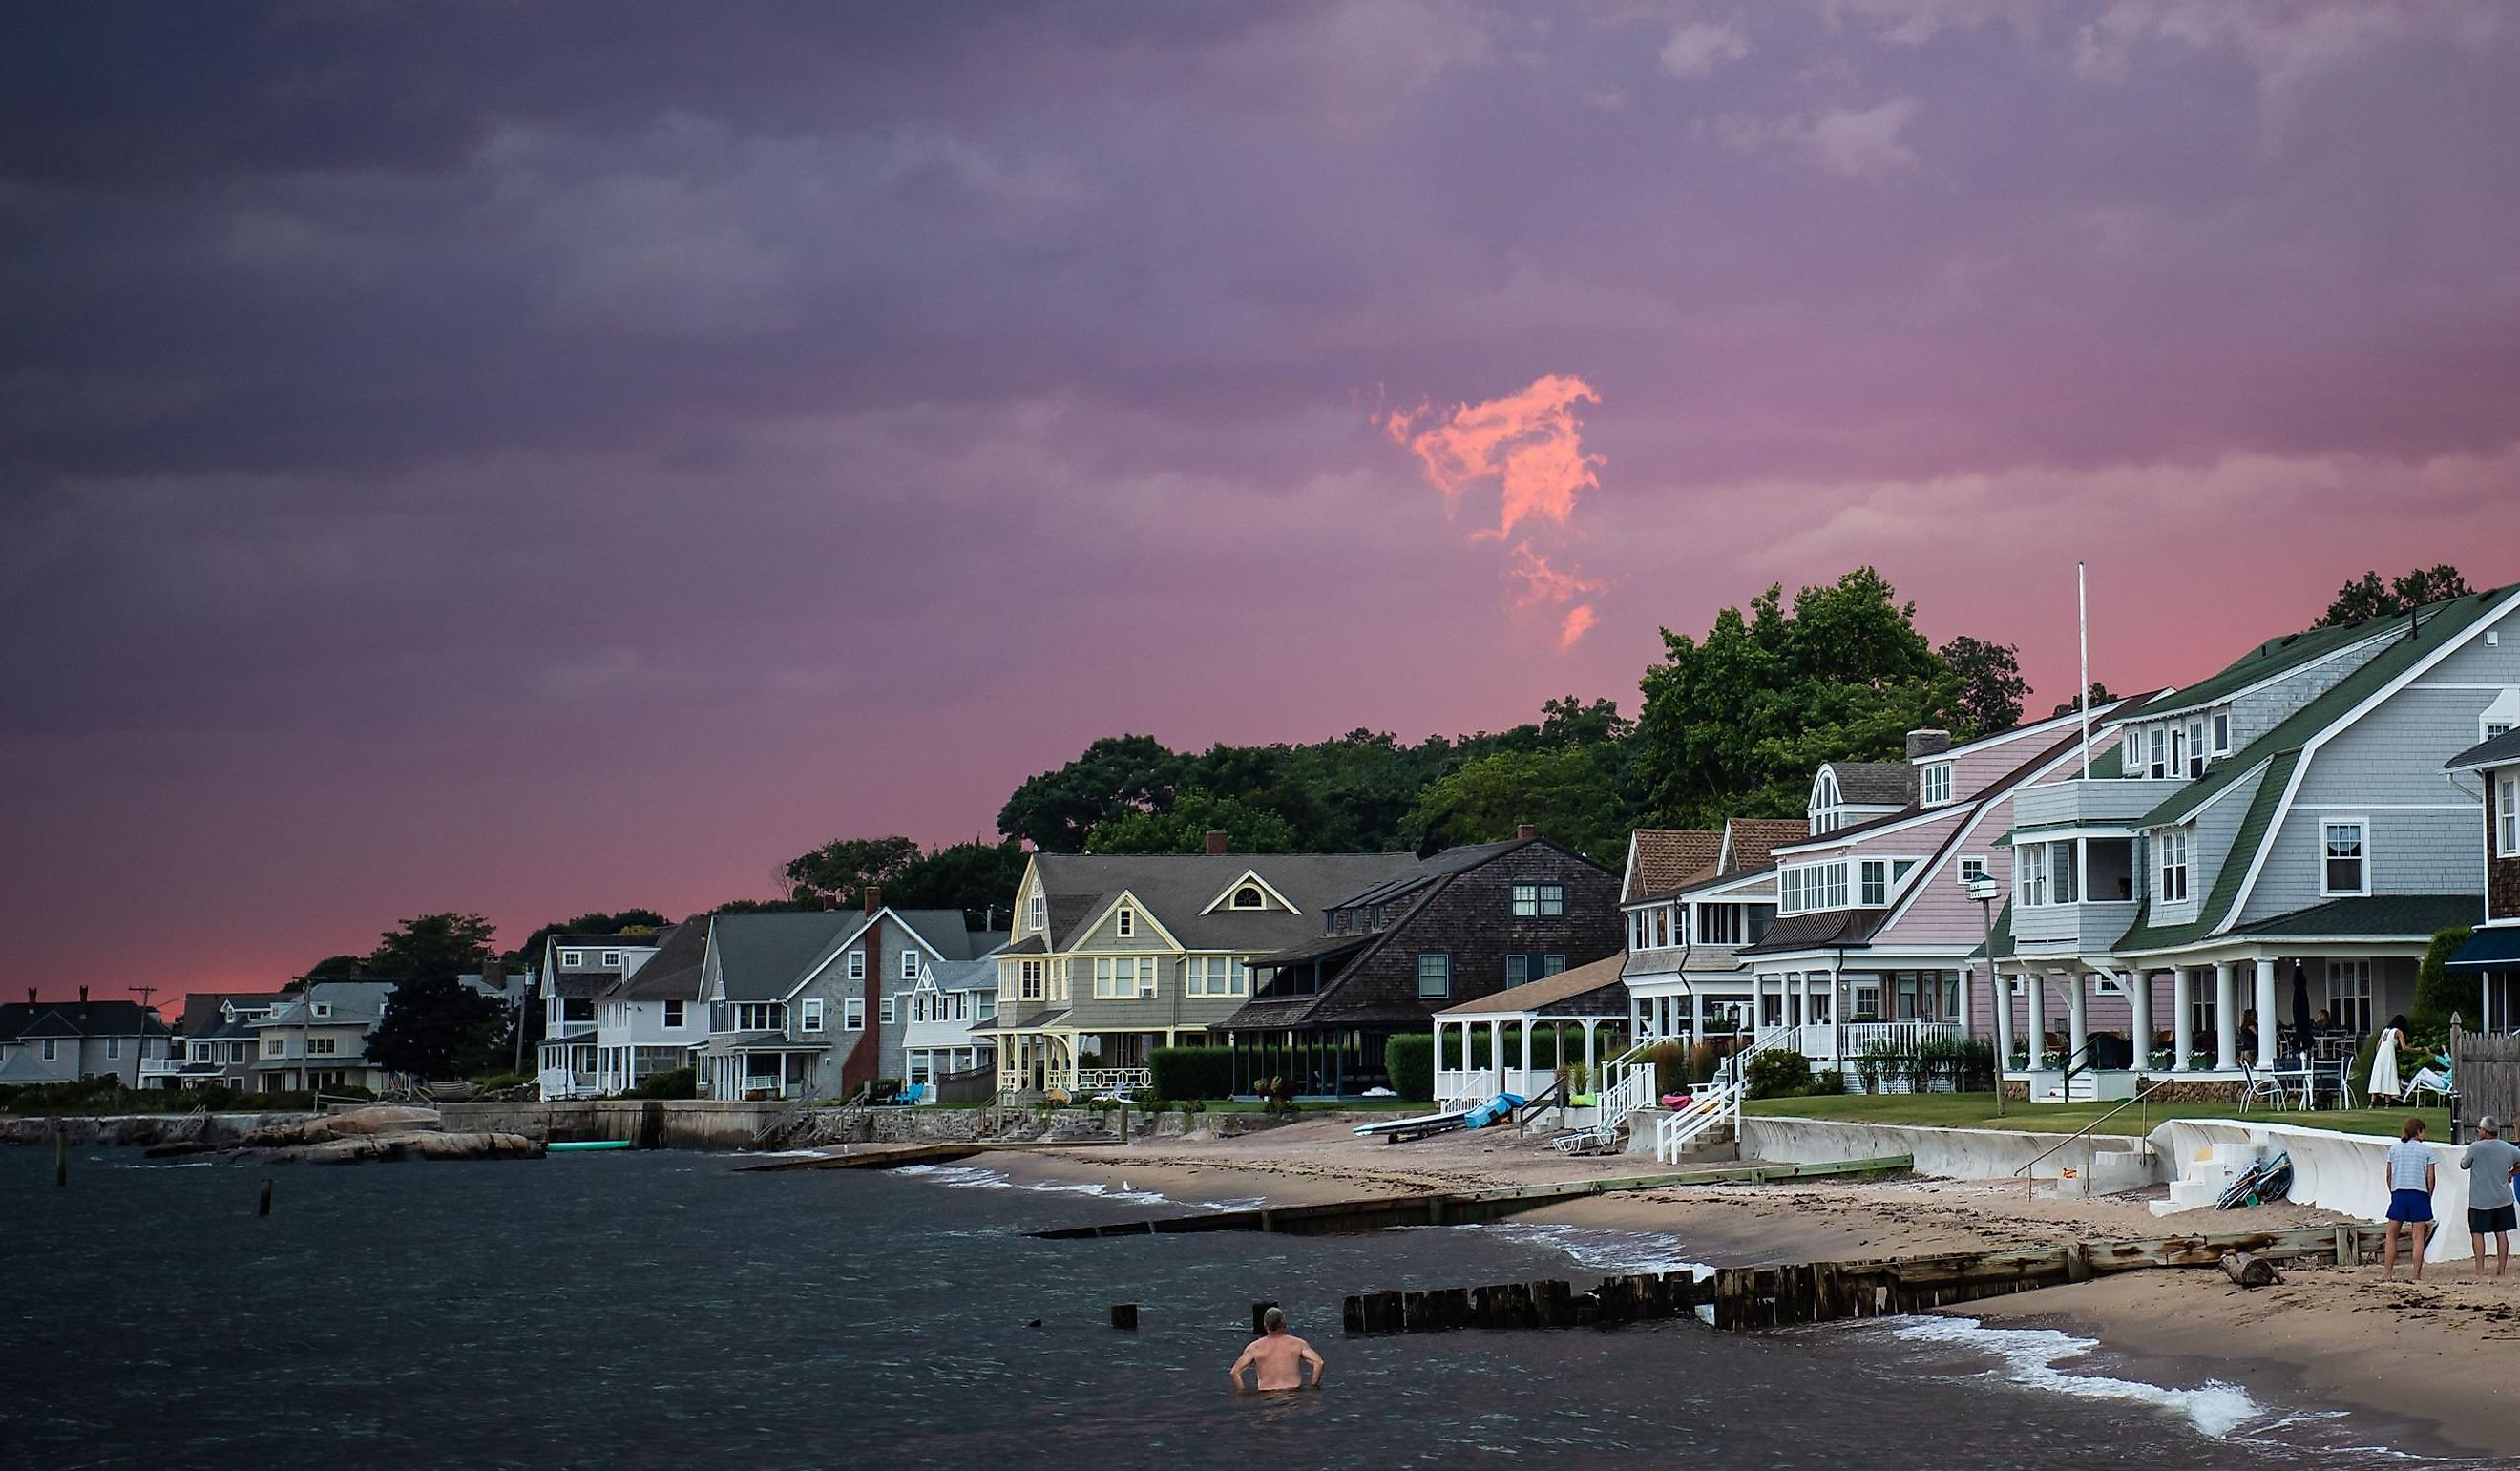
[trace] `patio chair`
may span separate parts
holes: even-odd
[[[2350,1110],[2360,1106],[2351,1077],[2352,1057],[2336,1057],[2317,1062],[2314,1066],[2313,1107],[2318,1106],[2317,1099],[2331,1096],[2339,1109]]]
[[[2411,1105],[2418,1096],[2429,1095],[2439,1106],[2447,1106],[2458,1096],[2448,1059],[2436,1057],[2433,1062],[2417,1069],[2407,1081],[2402,1100]]]
[[[2279,1068],[2260,1068],[2244,1057],[2240,1061],[2245,1085],[2240,1106],[2244,1110],[2263,1099],[2279,1111],[2291,1107],[2299,1083]]]

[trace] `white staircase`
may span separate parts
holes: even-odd
[[[1594,1123],[1557,1139],[1556,1146],[1563,1153],[1588,1153],[1616,1149],[1629,1117],[1654,1103],[1657,1071],[1651,1060],[1636,1061],[1645,1053],[1648,1045],[1642,1044],[1602,1066],[1601,1073],[1609,1084],[1597,1090]]]
[[[1685,1106],[1659,1120],[1656,1127],[1655,1156],[1659,1162],[1677,1164],[1686,1151],[1721,1128],[1729,1128],[1737,1138],[1740,1106],[1746,1095],[1748,1065],[1761,1052],[1790,1048],[1799,1040],[1799,1028],[1779,1026],[1761,1033],[1753,1044],[1726,1059],[1712,1082],[1696,1089]]]

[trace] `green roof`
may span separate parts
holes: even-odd
[[[2239,691],[2386,632],[2386,624],[2403,621],[2405,615],[2392,615],[2334,627],[2317,628],[2266,642],[2206,680],[2168,692],[2147,703],[2147,709],[2166,713],[2215,703]]]
[[[2427,938],[2446,928],[2473,927],[2483,915],[2483,901],[2476,895],[2379,895],[2340,899],[2239,926],[2234,934],[2274,938],[2354,937],[2376,936]]]
[[[2340,683],[2290,715],[2238,753],[2209,766],[2204,775],[2168,798],[2142,819],[2139,825],[2158,826],[2184,822],[2219,794],[2276,754],[2297,752],[2391,681],[2444,646],[2457,642],[2511,590],[2506,587],[2433,605],[2411,634],[2403,633]],[[2186,691],[2158,702],[2165,707],[2183,703]],[[2207,689],[2217,682],[2210,680],[2193,689]]]
[[[2150,921],[2150,884],[2133,924],[2112,949],[2121,954],[2169,948],[2193,942],[2214,933],[2219,917],[2229,913],[2253,858],[2265,842],[2301,757],[2298,748],[2282,751],[2264,765],[2264,777],[2216,876],[2215,884],[2198,908],[2198,919],[2157,926]],[[2241,778],[2259,769],[2251,765],[2240,772]]]
[[[1968,959],[1986,959],[1991,953],[1996,958],[2011,958],[2016,952],[2012,926],[2013,911],[2012,903],[2007,899],[1996,918],[1991,935],[1980,947],[1968,956]]]

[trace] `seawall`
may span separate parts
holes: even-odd
[[[269,1126],[300,1122],[318,1116],[304,1111],[272,1113],[153,1114],[56,1117],[32,1115],[0,1117],[0,1144],[50,1144],[59,1130],[71,1144],[147,1146],[175,1141],[221,1140],[232,1142],[248,1132]]]
[[[1743,1117],[1739,1149],[1745,1158],[1799,1164],[1892,1154],[1912,1155],[1915,1174],[1962,1180],[2003,1179],[2034,1170],[2041,1177],[2053,1177],[2061,1165],[2077,1169],[2095,1194],[2156,1184],[2162,1178],[2160,1163],[2141,1141],[2118,1136],[2089,1136],[2068,1144],[2065,1135],[1858,1123],[1777,1117]]]

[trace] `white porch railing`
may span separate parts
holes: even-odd
[[[1874,1046],[1887,1043],[1906,1050],[1928,1039],[1960,1039],[1965,1035],[1959,1023],[1912,1020],[1886,1022],[1851,1022],[1838,1027],[1826,1022],[1804,1023],[1798,1026],[1773,1026],[1760,1029],[1756,1043],[1761,1049],[1768,1046],[1770,1037],[1784,1037],[1784,1044],[1814,1059],[1834,1061],[1858,1058]]]
[[[1124,1091],[1142,1090],[1151,1086],[1151,1070],[1147,1068],[1101,1068],[1076,1070],[1071,1091],[1093,1095]]]
[[[1529,1100],[1554,1086],[1559,1072],[1553,1067],[1475,1069],[1447,1069],[1438,1071],[1435,1092],[1438,1101],[1450,1103],[1485,1103],[1502,1092],[1510,1092]]]

